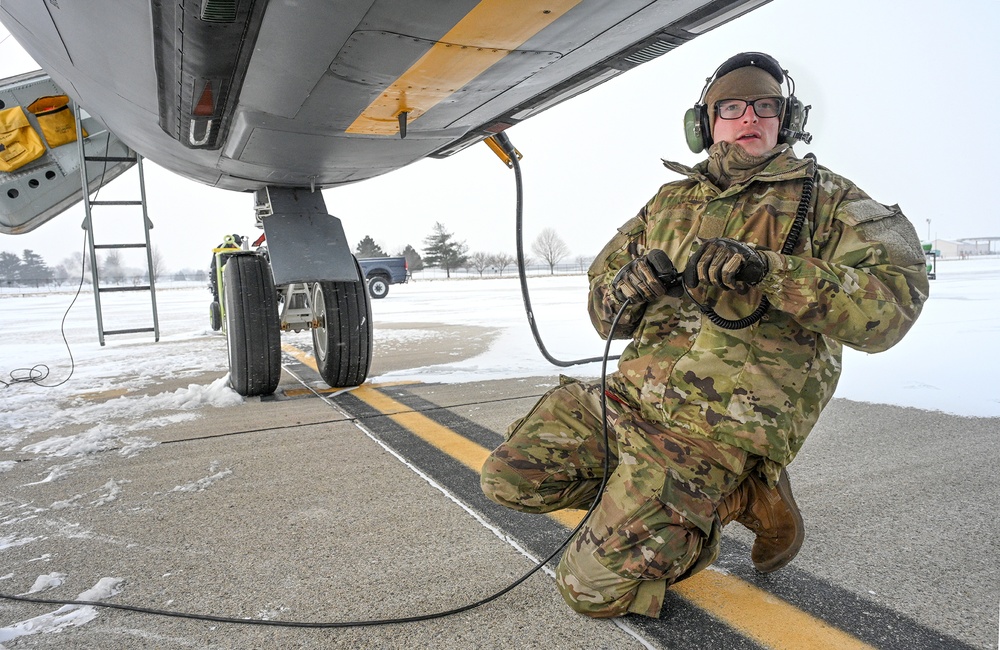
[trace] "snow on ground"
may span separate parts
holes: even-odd
[[[901,405],[968,416],[1000,417],[1000,392],[993,377],[1000,362],[1000,260],[996,258],[939,260],[937,278],[931,281],[931,295],[917,323],[903,341],[885,353],[869,354],[845,348],[844,371],[835,396],[860,401]],[[376,378],[375,382],[403,380],[458,382],[495,378],[552,374],[561,371],[544,360],[537,350],[528,327],[516,280],[422,282],[393,289],[388,298],[374,303],[375,323],[426,321],[503,327],[503,333],[488,352],[473,359],[391,373]],[[603,343],[592,330],[586,312],[586,281],[584,276],[533,277],[529,283],[533,310],[545,345],[554,357],[565,360],[602,355]],[[566,374],[597,377],[601,369],[597,363],[560,370]],[[622,345],[616,342],[612,352],[620,351]]]
[[[95,314],[91,294],[82,293],[66,320],[66,334],[76,365],[71,381],[52,389],[21,382],[0,390],[0,449],[18,449],[48,456],[72,457],[120,444],[142,446],[141,430],[196,416],[203,406],[221,407],[241,401],[223,379],[166,393],[136,396],[124,392],[154,385],[159,379],[192,377],[227,370],[225,339],[208,327],[209,292],[200,283],[184,286],[164,285],[156,292],[162,340],[155,344],[149,334],[108,337],[105,347],[97,343]],[[1000,394],[991,375],[1000,364],[1000,258],[938,261],[938,278],[931,282],[931,296],[919,321],[905,340],[890,351],[873,355],[845,349],[844,373],[836,396],[862,401],[895,404],[970,416],[1000,416]],[[387,299],[372,301],[376,342],[392,340],[418,345],[426,333],[418,324],[434,323],[491,327],[502,331],[488,351],[474,358],[384,374],[373,381],[459,382],[563,373],[586,377],[599,375],[599,363],[561,369],[547,362],[536,348],[527,323],[517,279],[417,281],[393,287]],[[69,357],[60,335],[60,322],[73,297],[71,292],[13,295],[7,288],[0,295],[0,378],[9,381],[8,373],[44,363],[51,369],[43,384],[56,384],[69,374]],[[593,331],[585,311],[586,281],[583,275],[530,278],[531,301],[543,341],[554,357],[567,360],[602,355],[604,344]],[[143,326],[151,322],[148,293],[123,293],[104,300],[106,328]],[[23,449],[19,443],[34,431],[54,431],[69,425],[86,428],[85,433],[51,437]],[[120,390],[122,397],[96,402],[81,394]],[[298,344],[309,346],[307,333],[287,337]],[[108,414],[130,421],[130,425],[108,423]],[[619,352],[624,343],[615,341],[612,352]],[[381,323],[394,324],[394,329],[379,329]]]
[[[161,333],[159,344],[148,334],[108,337],[106,347],[98,344],[92,295],[82,294],[66,320],[65,332],[76,366],[70,380],[60,384],[70,372],[69,354],[60,334],[60,323],[73,298],[73,292],[12,294],[11,289],[0,289],[0,381],[28,375],[26,370],[45,363],[51,372],[39,382],[53,387],[18,382],[0,390],[0,451],[53,459],[39,474],[38,484],[53,481],[96,461],[95,452],[112,449],[129,456],[155,444],[140,432],[173,422],[198,418],[202,409],[239,404],[243,399],[227,386],[226,340],[208,327],[209,294],[202,284],[163,286],[157,292]],[[1000,417],[1000,394],[992,377],[1000,362],[1000,258],[941,261],[923,314],[905,341],[885,353],[870,355],[847,349],[837,397],[930,409],[966,416]],[[427,324],[468,325],[496,328],[501,332],[487,351],[477,357],[384,374],[372,381],[459,382],[563,373],[592,378],[601,372],[598,362],[562,369],[547,362],[534,346],[516,279],[468,280],[419,281],[392,287],[388,299],[373,301],[376,341],[420,345],[428,336]],[[584,275],[530,278],[531,300],[542,338],[552,355],[561,359],[600,356],[604,343],[594,334],[585,311],[586,283]],[[56,632],[92,621],[98,614],[92,606],[70,605],[0,629],[0,644],[28,635]],[[115,294],[105,301],[105,325],[110,328],[143,327],[151,322],[148,294]],[[53,510],[102,506],[117,499],[124,482],[113,480],[86,494],[70,494],[47,507]],[[229,477],[231,470],[215,462],[202,479],[174,488],[174,492],[202,491]],[[46,507],[1,502],[0,517],[7,525],[46,511]],[[105,599],[121,590],[119,578],[104,578],[77,598],[84,600]],[[40,574],[27,594],[55,588],[66,579],[65,573]],[[199,377],[185,388],[157,392],[155,386],[162,379],[183,380]],[[36,538],[0,534],[0,550],[30,543]],[[298,345],[309,346],[308,332],[285,337]],[[17,462],[0,458],[0,479]],[[625,343],[615,342],[612,352],[619,352]]]
[[[44,633],[57,633],[67,628],[81,626],[95,619],[99,615],[95,607],[84,605],[65,605],[55,610],[0,629],[0,643],[14,640],[20,637]],[[91,588],[79,594],[76,600],[93,602],[103,600],[119,593],[122,579],[105,577]],[[40,576],[28,594],[59,585],[65,574],[51,574],[47,576]],[[53,583],[52,576],[58,576]]]

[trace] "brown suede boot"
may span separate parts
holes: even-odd
[[[776,487],[772,489],[754,472],[718,505],[717,511],[723,526],[734,520],[744,525],[757,535],[752,549],[751,558],[758,572],[768,573],[778,570],[790,562],[799,551],[804,540],[804,522],[792,495],[787,472],[782,470]]]

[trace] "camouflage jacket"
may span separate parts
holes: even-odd
[[[868,352],[884,351],[902,339],[919,314],[929,291],[922,248],[913,227],[897,207],[877,204],[850,181],[806,159],[797,159],[789,147],[779,147],[769,164],[746,181],[721,190],[709,179],[707,160],[692,168],[669,162],[663,164],[688,178],[667,184],[608,243],[591,266],[589,312],[597,330],[605,339],[620,305],[609,286],[622,265],[652,249],[663,249],[681,271],[700,240],[723,236],[749,243],[766,252],[770,270],[758,287],[729,292],[700,285],[690,295],[730,320],[750,314],[765,294],[772,305],[762,320],[746,329],[726,330],[712,323],[688,296],[665,296],[645,306],[627,308],[614,338],[632,338],[609,381],[609,388],[649,420],[679,426],[770,459],[765,471],[771,478],[793,459],[834,391],[841,372],[842,344]],[[790,256],[780,254],[799,204],[806,177],[817,177],[806,223]]]

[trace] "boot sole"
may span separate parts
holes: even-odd
[[[804,541],[805,535],[803,519],[792,494],[787,472],[783,470],[776,485],[776,490],[787,505],[795,521],[795,535],[791,543],[786,550],[764,562],[758,563],[754,562],[755,569],[761,573],[770,573],[782,568],[788,564],[798,553]]]

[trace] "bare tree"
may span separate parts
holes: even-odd
[[[166,271],[165,260],[159,248],[155,246],[151,249],[152,268],[153,280],[157,282]]]
[[[482,278],[484,272],[493,265],[493,256],[487,253],[481,251],[472,253],[469,257],[468,260],[469,265],[477,271]]]
[[[493,264],[497,267],[498,273],[502,276],[507,267],[508,267],[516,261],[514,256],[504,252],[494,254],[492,257]]]
[[[532,251],[540,257],[549,265],[550,273],[554,275],[554,267],[558,262],[569,254],[569,250],[567,246],[554,230],[550,228],[545,228],[539,235],[532,244]]]
[[[81,252],[77,252],[63,259],[62,265],[66,270],[68,274],[68,278],[74,281],[78,281],[81,276],[84,278],[84,282],[92,282],[89,276],[90,266],[90,258]]]

